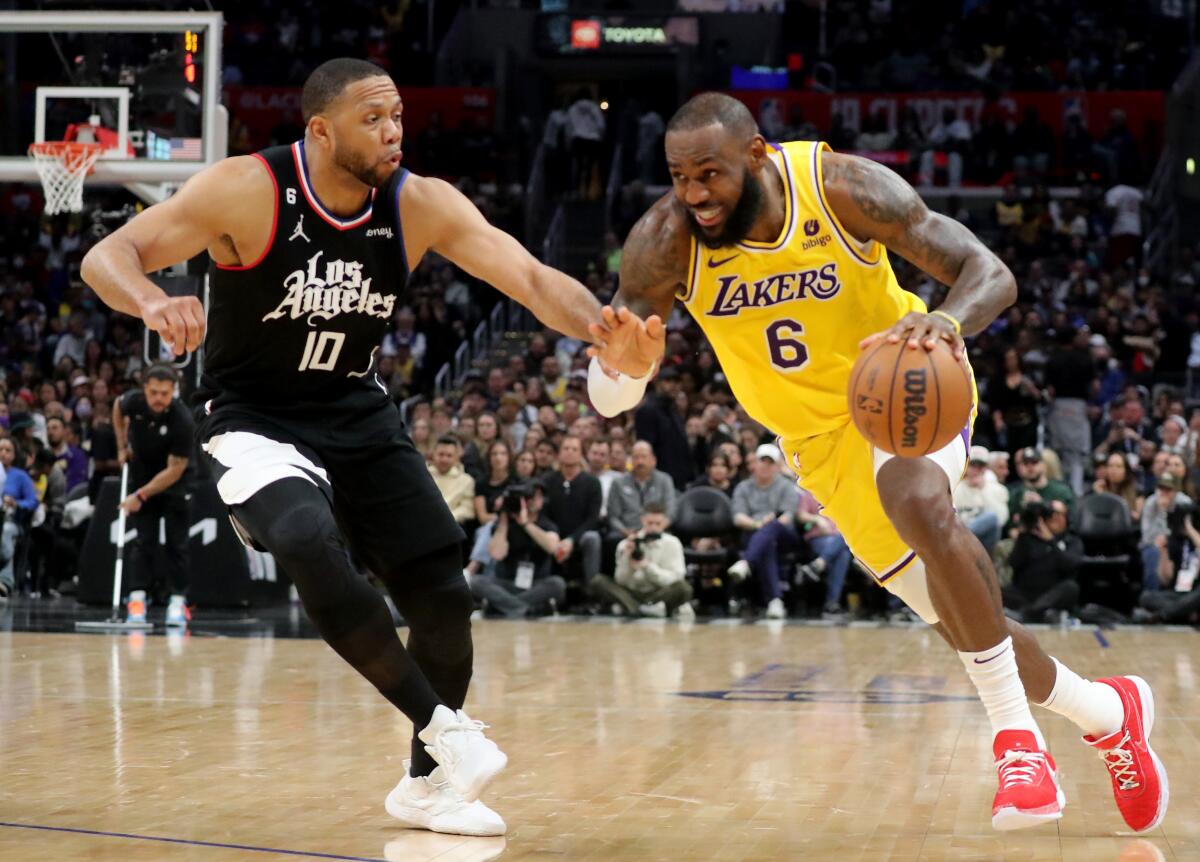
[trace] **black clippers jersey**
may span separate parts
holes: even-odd
[[[399,168],[383,187],[373,190],[362,212],[343,219],[324,209],[308,179],[303,142],[270,148],[255,154],[269,169],[276,187],[275,220],[270,242],[262,257],[239,267],[212,264],[201,398],[224,397],[259,404],[328,401],[364,388],[383,389],[374,374],[374,355],[402,298],[408,274],[399,219],[399,193],[408,171]]]

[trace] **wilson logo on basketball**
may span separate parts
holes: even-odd
[[[925,369],[914,369],[904,372],[904,398],[902,431],[900,444],[902,448],[912,448],[916,446],[920,418],[926,414],[927,374]]]
[[[372,278],[362,278],[362,263],[355,261],[334,260],[325,262],[323,274],[318,274],[319,261],[324,252],[319,250],[307,262],[307,269],[298,269],[289,274],[283,282],[288,293],[277,308],[262,318],[263,322],[287,316],[294,320],[306,315],[310,326],[317,320],[327,320],[343,314],[364,314],[390,321],[395,303],[395,296],[370,291]]]

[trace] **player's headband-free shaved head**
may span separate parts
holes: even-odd
[[[750,111],[741,101],[724,93],[706,92],[694,96],[678,109],[669,122],[666,131],[691,131],[717,124],[739,137],[749,139],[760,132]]]
[[[350,83],[367,78],[381,76],[390,77],[387,71],[371,62],[355,58],[335,58],[320,65],[309,75],[303,87],[301,99],[302,117],[306,125],[313,116],[323,113]]]

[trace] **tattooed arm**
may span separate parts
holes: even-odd
[[[622,370],[635,366],[641,370],[632,376],[643,376],[651,371],[663,355],[665,340],[663,325],[672,311],[675,295],[686,279],[691,240],[684,218],[669,193],[651,206],[630,231],[622,251],[619,286],[612,308],[601,310],[612,335],[592,334],[600,347],[589,350],[607,368],[616,367],[616,359],[622,358]],[[615,328],[632,318],[630,312],[645,322],[642,326]]]
[[[672,311],[675,294],[686,279],[690,240],[684,218],[668,195],[656,202],[642,217],[630,232],[622,252],[619,290],[612,307],[605,306],[601,311],[609,333],[591,332],[598,346],[588,349],[593,360],[589,368],[588,389],[593,406],[603,415],[610,417],[632,408],[640,402],[650,375],[657,368],[666,348],[664,322]],[[625,374],[613,373],[618,367]]]
[[[958,320],[963,335],[975,334],[986,328],[1001,312],[1016,300],[1016,283],[1008,267],[974,235],[957,221],[930,211],[912,187],[888,168],[861,157],[825,152],[822,161],[825,193],[835,214],[848,231],[860,240],[875,240],[951,288],[945,303],[938,310]],[[943,338],[954,345],[957,353],[961,353],[961,341],[945,319],[939,316],[916,316],[920,320],[910,320],[911,315],[901,322],[915,341]],[[888,334],[899,334],[894,327]]]

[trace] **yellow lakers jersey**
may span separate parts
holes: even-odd
[[[714,251],[693,237],[688,280],[680,297],[710,340],[735,396],[753,418],[786,439],[803,438],[831,431],[849,422],[847,392],[850,371],[859,354],[858,343],[868,335],[886,329],[910,311],[926,311],[919,297],[900,289],[883,247],[876,242],[860,243],[839,224],[824,194],[820,155],[829,145],[802,140],[771,147],[769,154],[784,183],[786,212],[782,231],[774,242],[746,241]]]

